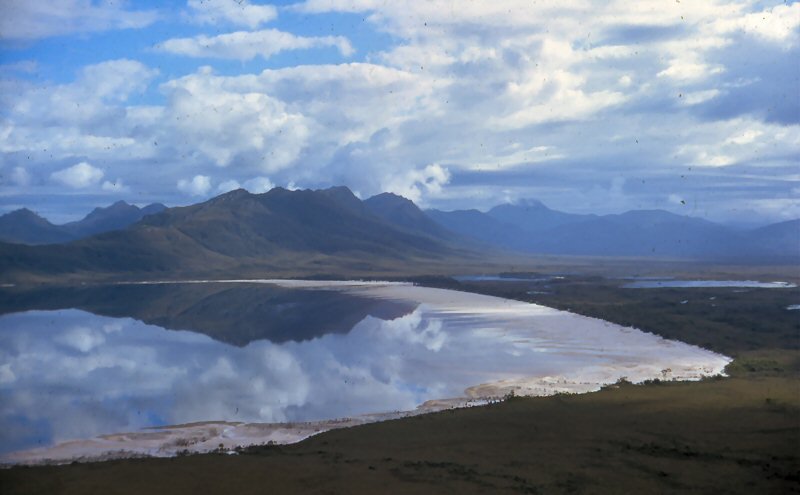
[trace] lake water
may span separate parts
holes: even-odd
[[[146,432],[145,428],[205,421],[253,423],[283,423],[317,421],[396,411],[411,411],[430,400],[488,398],[502,396],[513,390],[519,394],[545,395],[561,391],[586,392],[625,377],[635,382],[650,378],[695,379],[720,372],[730,359],[702,349],[610,323],[531,304],[454,291],[418,287],[406,284],[278,281],[271,283],[203,283],[128,285],[32,290],[3,289],[0,295],[0,450],[4,454],[36,447],[45,448],[27,459],[54,455],[46,448],[70,440],[88,439],[115,432]],[[108,447],[108,438],[81,446],[83,455],[95,454]],[[146,448],[147,453],[175,453],[161,443]]]
[[[528,282],[537,283],[563,279],[566,277],[562,276],[531,276],[527,277],[517,276],[489,275],[459,275],[452,278],[460,282]]]
[[[772,289],[787,288],[794,288],[798,286],[792,283],[780,281],[764,282],[749,280],[685,280],[665,279],[663,280],[641,280],[623,285],[623,288],[637,288],[641,289],[662,288],[768,288]]]

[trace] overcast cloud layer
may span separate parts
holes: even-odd
[[[27,206],[58,222],[83,215],[92,207],[123,199],[137,203],[160,201],[173,205],[195,202],[240,186],[259,193],[273,186],[318,188],[343,184],[365,197],[388,189],[426,206],[446,209],[480,207],[532,197],[565,211],[610,213],[639,208],[660,208],[715,220],[760,223],[800,217],[800,3],[747,1],[467,1],[312,0],[272,5],[244,0],[196,0],[168,3],[43,0],[27,2],[13,0],[0,3],[0,211]]]

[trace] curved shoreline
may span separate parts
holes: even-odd
[[[584,393],[598,390],[623,378],[634,383],[652,379],[677,380],[696,380],[721,373],[731,358],[680,342],[668,340],[639,330],[534,304],[464,292],[415,286],[407,283],[385,282],[274,280],[229,280],[223,281],[148,282],[143,284],[174,283],[262,283],[289,287],[355,291],[366,297],[413,300],[426,304],[439,314],[469,316],[456,327],[471,328],[471,318],[490,316],[500,319],[507,326],[481,330],[499,338],[529,348],[534,345],[528,340],[535,334],[541,352],[557,352],[568,355],[570,346],[579,342],[584,352],[600,352],[617,361],[577,369],[570,373],[530,375],[491,380],[468,387],[460,398],[430,400],[411,411],[359,415],[354,417],[299,423],[246,423],[215,421],[151,428],[134,432],[103,435],[95,438],[61,442],[52,446],[14,452],[3,456],[4,461],[13,464],[51,464],[144,456],[173,456],[185,452],[208,452],[221,448],[227,450],[249,445],[272,443],[284,444],[297,442],[324,431],[459,407],[483,404],[510,394],[540,396],[562,393]],[[643,356],[632,356],[614,352],[614,343],[624,338],[644,349],[657,348],[650,362],[642,362]]]

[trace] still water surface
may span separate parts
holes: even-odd
[[[204,283],[70,288],[26,291],[3,289],[0,302],[0,452],[7,452],[108,433],[199,421],[288,422],[330,419],[377,412],[411,410],[430,399],[499,394],[505,389],[474,386],[499,382],[525,388],[526,393],[550,393],[560,389],[586,391],[625,375],[634,380],[661,376],[667,368],[677,378],[693,378],[721,371],[728,359],[711,352],[605,322],[534,305],[472,294],[403,285],[289,285]]]

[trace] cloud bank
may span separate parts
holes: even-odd
[[[749,219],[757,223],[785,219],[797,214],[800,144],[800,99],[796,90],[800,52],[800,4],[759,2],[607,2],[600,6],[583,2],[472,2],[456,6],[450,2],[309,0],[278,9],[264,4],[189,1],[182,17],[192,27],[206,31],[157,40],[146,64],[135,53],[79,67],[73,79],[35,83],[19,75],[1,80],[4,110],[0,127],[3,187],[20,183],[11,172],[21,166],[28,175],[28,194],[43,193],[51,174],[79,162],[101,163],[105,173],[124,182],[132,193],[146,191],[156,199],[179,204],[264,176],[275,184],[317,188],[342,183],[365,195],[390,190],[436,208],[484,207],[535,196],[553,207],[578,212],[617,212],[634,208],[660,208],[718,220]],[[345,18],[358,23],[358,29],[332,32]],[[197,176],[209,177],[209,188],[187,186]],[[181,71],[156,64],[161,58],[180,62]],[[331,29],[308,29],[305,22],[330,23]]]

